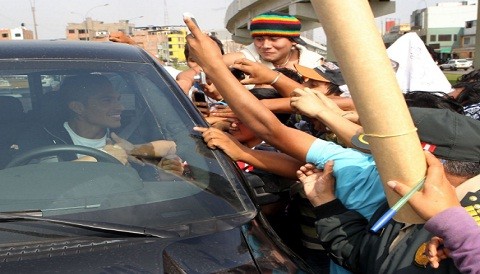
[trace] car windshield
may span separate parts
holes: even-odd
[[[185,96],[174,90],[176,83],[154,62],[134,62],[82,60],[30,60],[22,62],[15,60],[0,60],[1,141],[0,168],[0,212],[18,215],[27,214],[53,219],[93,223],[98,222],[128,227],[174,231],[180,236],[207,233],[217,230],[224,230],[245,222],[254,216],[255,209],[230,161],[223,155],[207,148],[200,135],[192,129],[198,122],[202,123],[199,114],[194,112]],[[126,165],[107,159],[90,162],[60,160],[62,154],[85,155],[85,151],[68,150],[54,151],[51,146],[40,145],[34,150],[23,151],[18,139],[28,139],[33,144],[46,137],[35,132],[59,137],[49,128],[63,128],[69,114],[65,110],[62,85],[76,75],[99,75],[108,79],[119,94],[122,107],[120,126],[107,129],[133,144],[142,144],[160,140],[174,141],[176,145],[176,153],[184,164],[183,174],[168,172],[157,166],[158,159],[137,159]]]

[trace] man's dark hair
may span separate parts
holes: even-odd
[[[304,82],[303,79],[300,74],[298,74],[295,70],[283,67],[284,68],[276,68],[275,70],[281,73],[291,79],[297,82],[298,83],[302,84]]]
[[[408,106],[411,107],[432,108],[449,109],[460,114],[464,114],[463,106],[457,102],[454,98],[442,92],[438,92],[432,93],[434,92],[420,91],[412,91],[404,94],[404,97]]]
[[[66,104],[73,101],[78,101],[84,103],[86,103],[89,97],[101,91],[109,88],[113,90],[113,85],[106,76],[101,75],[97,74],[83,74],[79,75],[71,76],[63,80],[60,90],[63,99]]]
[[[453,175],[463,177],[469,179],[479,174],[480,174],[480,163],[478,162],[455,161],[453,161],[455,160],[444,160],[444,161],[443,165],[446,172]]]
[[[220,49],[222,55],[224,55],[225,54],[223,44],[216,36],[212,35],[208,35],[212,40],[216,42],[216,43]],[[189,57],[189,49],[188,44],[185,44],[184,51],[185,58],[188,59]]]
[[[328,84],[327,91],[325,95],[334,95],[339,96],[344,92],[339,88],[341,87],[333,83],[329,82]]]
[[[457,97],[456,100],[458,102],[463,106],[466,106],[478,103],[480,102],[480,81],[476,81],[478,82],[459,82],[454,85],[453,84],[453,88],[461,88],[463,89]]]

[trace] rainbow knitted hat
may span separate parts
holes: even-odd
[[[301,22],[295,17],[290,15],[281,13],[273,12],[268,12],[259,15],[253,18],[250,22],[250,33],[252,37],[265,36],[270,36],[287,37],[291,38],[300,37]]]

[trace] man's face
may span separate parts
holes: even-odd
[[[254,44],[259,54],[263,60],[274,63],[275,62],[284,62],[288,56],[291,49],[294,44],[290,39],[284,37],[264,36],[259,37],[254,37]]]
[[[328,91],[328,87],[330,85],[326,82],[316,80],[308,78],[305,78],[304,81],[303,85],[311,89],[313,89],[321,92],[325,95]]]
[[[106,88],[96,93],[88,98],[87,102],[83,106],[82,117],[84,121],[94,127],[103,129],[108,128],[117,128],[121,126],[121,114],[124,108],[120,101],[120,93],[116,92],[111,88]]]

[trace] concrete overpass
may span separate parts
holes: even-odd
[[[297,17],[302,23],[302,31],[306,31],[321,27],[313,8],[309,0],[234,0],[227,9],[225,17],[225,24],[228,31],[232,34],[232,38],[235,42],[245,44],[251,43],[251,40],[248,29],[248,22],[256,15],[269,11],[283,12]],[[395,12],[395,2],[388,0],[369,0],[374,16],[377,17],[393,13]]]

